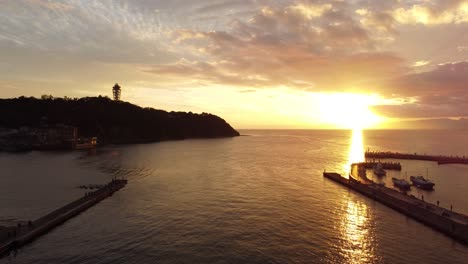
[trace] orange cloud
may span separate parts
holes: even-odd
[[[396,21],[402,24],[423,24],[427,25],[438,24],[444,24],[468,22],[468,1],[464,0],[439,0],[437,1],[426,1],[420,4],[414,4],[408,7],[400,7],[395,9],[392,13]]]
[[[466,85],[468,82],[468,61],[462,61],[437,65],[433,70],[419,73],[408,74],[394,79],[386,84],[386,89],[380,90],[388,95],[392,94],[394,97],[405,98],[411,98],[411,100],[401,104],[374,106],[376,111],[387,116],[396,117],[428,118],[433,117],[464,117],[468,116],[468,89]]]
[[[203,48],[206,53],[203,57],[180,61],[173,64],[157,65],[145,70],[162,76],[170,76],[174,78],[188,77],[211,84],[256,87],[272,87],[281,86],[318,91],[330,90],[349,91],[373,82],[400,74],[404,68],[402,59],[392,53],[375,51],[374,41],[363,26],[339,6],[324,5],[311,15],[312,9],[306,12],[304,7],[298,11],[298,6],[289,6],[281,8],[264,7],[247,22],[236,21],[230,31],[211,31],[180,30],[172,32],[174,41],[191,49]],[[320,15],[320,20],[313,19],[316,15]]]

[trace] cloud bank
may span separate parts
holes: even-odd
[[[50,76],[59,80],[68,78],[64,72],[84,72],[78,78],[86,78],[90,71],[106,70],[102,77],[92,77],[89,82],[112,82],[113,76],[122,76],[135,85],[145,83],[155,89],[171,87],[189,88],[204,87],[232,87],[240,92],[274,89],[280,87],[311,92],[330,92],[376,93],[387,100],[373,109],[384,116],[402,118],[467,117],[468,113],[467,85],[468,81],[468,36],[462,34],[468,22],[468,0],[434,0],[414,1],[404,0],[308,1],[220,0],[216,1],[200,0],[187,1],[137,0],[88,0],[2,0],[0,4],[0,54],[4,60],[0,64],[0,85],[9,91],[25,82],[40,86],[36,80]],[[61,89],[58,84],[54,89]]]

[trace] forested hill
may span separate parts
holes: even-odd
[[[9,128],[18,128],[24,126],[33,127],[41,125],[41,123],[70,125],[78,127],[79,135],[85,137],[98,136],[101,143],[133,143],[192,138],[210,138],[239,136],[238,132],[231,127],[226,121],[217,116],[210,114],[197,114],[182,112],[169,112],[148,108],[142,108],[127,102],[115,101],[101,96],[99,97],[88,97],[79,99],[57,98],[50,97],[39,99],[31,97],[23,97],[12,99],[0,99],[0,127]]]

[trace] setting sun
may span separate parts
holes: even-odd
[[[322,94],[319,103],[319,109],[322,121],[340,128],[353,129],[362,129],[375,127],[384,121],[383,117],[379,116],[370,110],[370,106],[377,104],[379,101],[379,97],[375,95],[368,95],[345,93],[334,93],[332,94]]]
[[[351,168],[351,164],[365,161],[363,135],[362,129],[353,129],[350,144],[348,158],[348,163],[345,164],[344,169],[349,175]]]

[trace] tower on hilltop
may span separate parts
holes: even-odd
[[[121,97],[121,87],[117,84],[119,83],[116,83],[113,88],[113,99],[116,101],[120,101]]]

